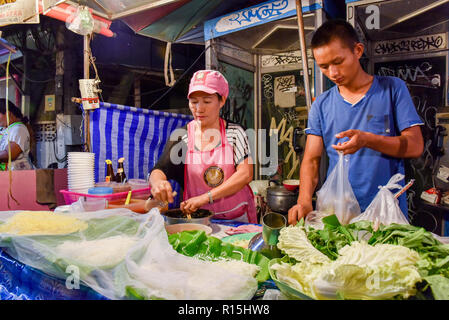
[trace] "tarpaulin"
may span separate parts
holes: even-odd
[[[40,271],[17,261],[0,249],[0,300],[107,300],[107,298],[89,288],[80,284],[79,289],[69,289],[64,280],[55,278]]]
[[[221,2],[221,0],[195,0],[189,2],[181,7],[143,29],[138,32],[139,34],[149,36],[164,41],[173,42],[186,33],[199,23],[203,21],[205,17],[209,15]]]

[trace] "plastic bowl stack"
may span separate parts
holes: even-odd
[[[86,152],[68,152],[68,185],[69,191],[81,193],[87,193],[90,188],[94,187],[94,168],[95,154]]]

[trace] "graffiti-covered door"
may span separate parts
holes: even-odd
[[[261,74],[262,110],[261,128],[266,130],[277,129],[279,139],[278,146],[278,152],[279,166],[278,170],[279,178],[284,179],[299,179],[299,169],[300,157],[295,151],[292,143],[293,139],[294,129],[299,127],[301,130],[305,129],[307,122],[307,108],[305,95],[303,71],[299,69],[295,69],[288,71],[277,71]],[[312,69],[309,69],[309,80],[313,88]],[[304,148],[305,141],[304,136],[301,142]]]
[[[242,125],[244,129],[254,129],[254,73],[227,63],[220,61],[219,64],[219,70],[225,77],[228,81],[229,85],[229,96],[224,107],[221,109],[221,116],[226,119]]]
[[[449,162],[444,163],[446,159],[439,157],[437,145],[439,137],[435,119],[438,109],[445,106],[446,70],[446,56],[435,56],[423,55],[420,57],[416,56],[409,59],[400,58],[400,60],[388,61],[380,61],[374,63],[374,74],[382,76],[394,76],[400,78],[406,83],[418,114],[424,124],[421,128],[425,144],[423,153],[420,158],[412,159],[406,159],[406,173],[405,180],[416,179],[415,183],[408,191],[409,204],[413,204],[420,201],[420,196],[422,192],[434,186],[446,188],[449,184],[441,184],[441,180],[435,178],[439,164],[449,165]],[[409,210],[409,214],[413,214],[413,205]]]

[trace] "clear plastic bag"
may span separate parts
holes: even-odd
[[[66,22],[66,27],[73,32],[85,36],[93,33],[94,28],[94,20],[92,15],[88,7],[81,6],[71,15],[70,15]]]
[[[342,152],[339,152],[339,159],[335,167],[319,191],[317,191],[317,198],[316,209],[320,214],[315,213],[318,217],[324,217],[330,215],[335,214],[341,224],[348,224],[350,221],[361,213],[360,207],[354,194],[348,177],[349,163],[349,156],[344,156]]]
[[[28,220],[19,225],[34,234],[17,234],[17,225],[12,223],[14,217],[34,214],[40,218],[35,212],[9,211],[0,213],[0,225],[3,229],[0,235],[0,245],[4,251],[17,260],[50,275],[64,280],[67,288],[76,289],[78,284],[84,284],[110,299],[133,299],[137,298],[180,299],[192,300],[201,299],[252,299],[258,287],[258,283],[254,276],[245,269],[235,269],[217,262],[205,261],[179,254],[169,243],[163,218],[157,209],[152,209],[147,215],[137,214],[127,209],[122,208],[91,212],[69,213],[45,213],[71,223],[64,223],[70,232],[56,234],[47,230],[60,230],[60,225],[53,220],[51,224],[35,219],[31,226]],[[73,225],[81,226],[73,231]],[[5,229],[5,224],[14,227]]]
[[[365,211],[360,215],[352,219],[351,223],[364,220],[373,222],[374,226],[387,225],[394,223],[403,224],[409,224],[409,223],[401,210],[399,206],[399,202],[395,197],[391,190],[399,189],[403,188],[398,182],[404,179],[404,175],[399,173],[394,175],[393,175],[385,186],[379,186],[379,191]]]
[[[331,214],[324,212],[317,211],[313,211],[309,213],[308,213],[306,217],[304,222],[306,227],[312,227],[313,229],[317,229],[322,230],[324,227],[324,223],[323,225],[322,219]]]

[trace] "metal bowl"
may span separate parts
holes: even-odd
[[[195,223],[199,224],[210,225],[210,220],[214,213],[208,210],[204,209],[199,209],[195,212],[191,214],[191,218],[190,219],[178,208],[174,209],[167,210],[161,213],[164,217],[166,224],[171,225],[171,224],[188,223]]]

